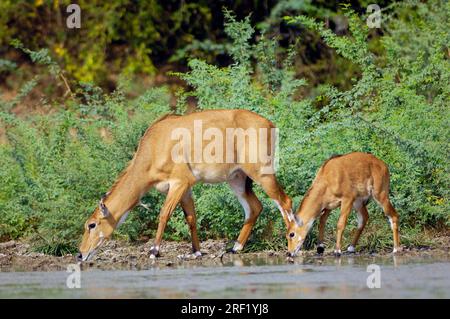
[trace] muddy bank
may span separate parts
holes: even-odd
[[[101,250],[91,261],[82,264],[83,270],[95,269],[110,270],[140,270],[154,268],[189,267],[202,267],[223,266],[229,264],[239,265],[280,264],[292,262],[296,263],[303,262],[309,258],[318,258],[314,250],[303,251],[300,257],[288,261],[285,256],[285,251],[266,251],[235,254],[223,254],[227,240],[208,240],[201,243],[203,257],[195,258],[190,254],[191,244],[187,242],[163,242],[161,256],[155,260],[149,258],[152,240],[144,244],[133,245],[126,242],[112,241],[105,244]],[[76,263],[74,256],[68,255],[58,257],[34,252],[30,244],[16,241],[0,242],[0,271],[65,271],[68,264]],[[406,248],[395,256],[446,259],[450,258],[450,235],[437,238],[435,247],[412,247]],[[392,254],[388,251],[373,253],[357,253],[351,255],[366,257],[391,258]],[[331,249],[327,249],[322,258],[335,258]]]

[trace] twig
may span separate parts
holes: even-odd
[[[144,208],[148,211],[150,211],[150,207],[142,202],[138,202],[140,203],[138,205]]]
[[[67,90],[66,91],[64,95],[64,97],[68,95],[68,94],[73,95],[73,93],[69,85],[67,80],[64,75],[63,75],[61,71],[59,74],[63,81],[65,85]]]

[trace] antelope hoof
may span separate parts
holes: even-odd
[[[156,247],[151,247],[150,252],[150,259],[154,259],[158,257],[160,257],[159,249],[155,248]]]
[[[288,252],[287,251],[286,256],[288,259],[291,258],[295,257],[298,255],[294,252],[290,253],[292,252]]]
[[[199,251],[195,251],[193,254],[193,258],[196,259],[200,258],[202,257],[202,253]]]
[[[238,242],[236,241],[233,247],[234,248],[227,249],[226,252],[229,253],[233,253],[233,254],[237,253],[243,249],[243,245],[242,245]]]
[[[395,247],[394,246],[393,251],[394,254],[402,251],[402,247]]]
[[[342,254],[340,249],[336,250],[334,250],[334,253],[335,257],[340,257],[341,255]]]
[[[325,248],[323,244],[319,244],[317,248],[317,254],[322,255],[324,253],[325,249]]]
[[[347,250],[348,253],[355,253],[355,247],[352,245],[350,245]]]

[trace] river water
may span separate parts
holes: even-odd
[[[225,258],[223,264],[213,267],[191,266],[187,263],[178,264],[171,268],[152,268],[145,270],[87,270],[80,273],[80,288],[67,288],[67,279],[72,273],[62,271],[52,272],[0,272],[0,298],[450,298],[450,258],[446,256],[437,257],[423,256],[385,256],[381,257],[365,256],[320,257],[298,258],[292,264],[280,257],[248,258],[232,255]],[[77,283],[73,276],[69,279],[69,286]]]

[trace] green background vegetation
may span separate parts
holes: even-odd
[[[167,112],[184,113],[193,109],[236,108],[250,109],[272,120],[280,129],[280,166],[277,176],[297,207],[322,162],[333,154],[360,151],[371,152],[389,164],[391,172],[391,197],[401,217],[401,240],[404,245],[431,245],[434,233],[447,232],[450,226],[448,197],[449,159],[450,5],[447,1],[381,3],[383,20],[380,29],[369,29],[366,24],[366,0],[343,5],[328,1],[196,1],[122,1],[79,1],[82,11],[82,29],[74,30],[65,29],[65,8],[69,1],[3,1],[0,5],[0,87],[3,94],[0,105],[0,241],[21,238],[32,241],[37,250],[58,255],[74,251],[82,233],[84,221],[133,155],[139,139],[150,123]],[[243,222],[243,213],[238,201],[226,185],[196,185],[194,193],[201,239],[214,238],[236,239]],[[257,186],[255,191],[265,206],[246,249],[285,249],[284,228],[279,212]],[[146,240],[154,235],[163,196],[152,190],[142,200],[153,209],[136,208],[114,236],[132,241]],[[360,243],[364,250],[384,249],[392,246],[391,232],[380,208],[370,203],[370,220]],[[188,240],[190,235],[182,213],[177,209],[166,228],[165,239]],[[331,247],[338,211],[332,214],[327,227],[327,237]],[[345,235],[347,243],[356,224],[352,216]],[[306,245],[311,246],[317,233],[314,229]]]

